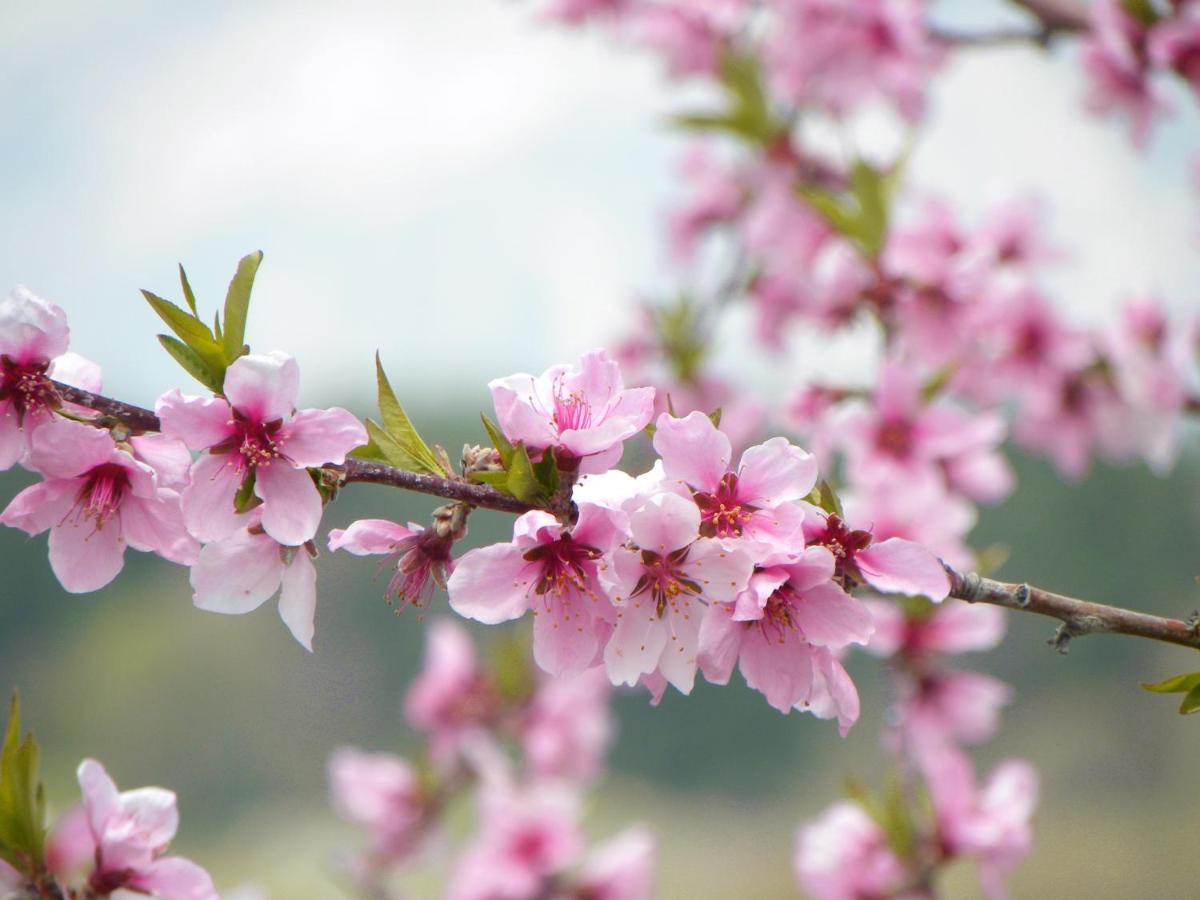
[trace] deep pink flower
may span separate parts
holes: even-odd
[[[1145,145],[1154,116],[1167,108],[1154,89],[1150,76],[1146,28],[1125,10],[1120,0],[1097,0],[1089,6],[1091,34],[1081,43],[1082,61],[1091,83],[1085,102],[1090,110],[1098,114],[1120,113],[1128,118],[1134,143],[1140,147]]]
[[[315,537],[322,510],[321,496],[307,469],[328,464],[342,465],[349,450],[368,442],[364,427],[348,412],[340,408],[294,411],[299,387],[299,368],[290,355],[276,353],[242,356],[226,372],[223,397],[185,396],[175,389],[162,396],[155,405],[165,434],[183,440],[193,451],[209,450],[192,465],[190,485],[182,492],[184,518],[191,533],[203,543],[223,539],[239,527],[234,498],[245,481],[253,475],[255,495],[263,501],[262,524],[267,533],[284,545],[298,546]]]
[[[50,362],[67,351],[69,332],[65,313],[57,306],[38,297],[22,286],[17,286],[0,304],[0,471],[8,470],[27,453],[33,434],[40,425],[50,421],[58,402],[57,395],[49,381]]]
[[[346,529],[332,529],[329,535],[329,546],[332,551],[345,550],[355,555],[387,555],[394,568],[387,588],[388,596],[422,609],[429,605],[435,586],[445,587],[447,578],[453,566],[451,555],[452,539],[438,535],[434,529],[411,522],[407,527],[383,519],[368,519],[354,522]]]
[[[860,900],[877,897],[901,897],[900,893],[911,877],[908,868],[890,847],[886,833],[858,804],[845,801],[832,805],[819,818],[798,830],[794,862],[795,872],[801,888],[815,900]]]
[[[577,464],[581,474],[601,472],[612,467],[620,458],[624,441],[644,429],[653,415],[654,388],[624,388],[618,363],[601,349],[582,355],[578,368],[562,365],[552,367],[539,376],[517,374],[489,382],[499,425],[510,442],[522,441],[531,452],[555,447],[561,468],[568,469]]]
[[[635,685],[641,676],[658,669],[682,694],[690,693],[696,672],[700,627],[706,603],[732,603],[739,592],[745,588],[755,564],[751,554],[717,540],[700,538],[701,513],[696,504],[675,494],[665,493],[649,498],[629,514],[632,542],[615,550],[611,566],[602,573],[617,611],[615,628],[604,652],[605,665],[613,684]]]
[[[520,718],[518,729],[525,760],[531,774],[537,778],[563,778],[578,782],[592,780],[600,774],[606,752],[614,736],[614,723],[610,708],[611,687],[601,666],[577,674],[540,678],[536,692]]]
[[[593,666],[603,639],[608,636],[614,611],[598,576],[600,562],[623,536],[613,522],[613,511],[581,502],[577,524],[568,532],[549,512],[531,511],[516,519],[513,542],[471,550],[459,558],[448,582],[449,604],[459,614],[491,625],[518,618],[530,609],[534,610],[534,658],[541,668],[553,675],[582,670]]]
[[[651,900],[655,895],[656,842],[653,834],[645,828],[634,826],[592,850],[582,864],[576,883],[574,896],[594,900]]]
[[[177,830],[179,822],[175,793],[156,787],[120,792],[102,765],[88,758],[79,766],[78,777],[94,849],[95,866],[88,880],[90,889],[105,896],[122,888],[168,900],[217,900],[218,896],[210,876],[196,864],[186,859],[164,855]]]
[[[18,494],[0,516],[0,522],[33,535],[49,529],[49,554],[52,568],[65,589],[74,593],[95,591],[111,582],[123,568],[126,545],[156,554],[185,566],[195,562],[200,547],[185,529],[179,507],[179,496],[175,491],[160,487],[155,469],[115,443],[107,431],[62,418],[40,426],[33,435],[30,464],[46,478]]]
[[[335,751],[327,764],[332,805],[340,817],[366,830],[369,839],[368,868],[400,864],[409,860],[419,851],[430,822],[429,802],[417,771],[403,759],[389,754],[368,754],[346,746]]]
[[[666,478],[684,483],[701,512],[700,535],[725,539],[744,537],[787,548],[793,543],[804,515],[802,509],[791,502],[807,496],[815,485],[817,470],[814,458],[780,436],[745,450],[735,471],[729,469],[732,450],[729,439],[702,412],[694,412],[683,418],[659,415],[653,444],[662,459]]]
[[[237,529],[225,539],[205,544],[190,574],[194,604],[201,609],[218,613],[239,615],[254,611],[278,592],[280,617],[295,639],[307,650],[312,651],[316,602],[316,571],[311,560],[316,551],[311,545],[289,546],[280,543],[264,531],[262,511],[257,509],[238,517]]]
[[[736,663],[749,687],[761,691],[772,706],[786,714],[791,708],[808,709],[817,697],[823,699],[814,712],[836,714],[843,736],[858,716],[858,694],[835,654],[851,643],[866,644],[872,631],[871,618],[865,607],[832,582],[835,569],[834,557],[826,548],[810,548],[790,560],[781,555],[752,576],[747,589],[738,595],[736,605],[710,603],[701,626],[699,664],[708,681],[726,685]]]

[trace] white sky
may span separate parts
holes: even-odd
[[[76,349],[104,364],[110,392],[143,402],[185,378],[156,346],[156,320],[136,292],[142,286],[176,299],[175,262],[183,261],[209,310],[219,301],[238,256],[254,248],[266,251],[249,330],[256,350],[285,349],[299,357],[311,401],[369,389],[377,346],[406,397],[444,386],[480,393],[487,378],[564,359],[616,335],[639,287],[667,282],[660,225],[680,144],[660,123],[678,100],[646,57],[613,49],[597,34],[567,33],[537,22],[531,4],[491,0],[395,0],[389,3],[275,3],[195,5],[83,0],[74,4],[0,4],[0,105],[6,126],[0,153],[0,286],[23,282],[68,310]],[[1075,255],[1052,284],[1073,313],[1098,321],[1129,291],[1156,289],[1180,309],[1200,299],[1200,207],[1185,151],[1199,144],[1200,122],[1187,98],[1148,156],[1137,156],[1118,127],[1080,114],[1081,81],[1071,52],[1051,60],[1029,49],[977,51],[955,63],[934,94],[933,118],[912,163],[914,179],[969,211],[1015,190],[1049,200],[1053,235]],[[981,1],[953,9],[971,24],[989,5]]]

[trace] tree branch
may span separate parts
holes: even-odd
[[[1022,7],[1035,16],[1040,21],[1045,32],[1049,33],[1062,32],[1080,32],[1088,30],[1089,24],[1087,5],[1079,0],[1010,0],[1015,4]]]
[[[1059,652],[1065,653],[1071,638],[1098,633],[1124,634],[1200,649],[1200,631],[1195,624],[1087,601],[1053,593],[1027,584],[1005,583],[971,573],[964,574],[943,563],[951,582],[950,596],[973,603],[980,602],[1033,613],[1057,619],[1061,624],[1055,636],[1050,642]]]

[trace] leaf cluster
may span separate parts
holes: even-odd
[[[1145,690],[1158,693],[1184,693],[1179,709],[1179,714],[1189,714],[1200,711],[1200,672],[1182,674],[1154,684],[1141,684]]]
[[[772,113],[758,63],[752,56],[727,49],[722,57],[720,67],[720,80],[728,99],[728,105],[720,111],[683,114],[672,118],[671,122],[678,127],[690,130],[724,132],[753,144],[768,145],[787,132],[787,125]]]
[[[877,169],[860,159],[851,167],[849,188],[845,191],[837,192],[808,184],[798,184],[795,189],[797,194],[813,208],[836,231],[854,243],[870,258],[876,258],[883,248],[888,232],[891,204],[897,189],[902,166],[898,164],[886,171]]]
[[[481,412],[481,419],[491,441],[498,453],[503,467],[503,471],[478,471],[470,473],[469,477],[474,481],[490,485],[497,490],[524,502],[536,505],[548,504],[562,486],[557,463],[557,458],[553,448],[544,449],[538,462],[533,462],[523,442],[511,443],[497,425]]]
[[[44,871],[45,815],[46,806],[43,786],[38,778],[40,748],[31,733],[22,737],[20,731],[20,706],[18,696],[14,693],[10,709],[10,716],[3,746],[0,750],[0,857],[19,871],[32,877]]]
[[[376,368],[379,408],[382,422],[367,419],[365,423],[369,438],[368,444],[352,453],[356,457],[381,460],[403,470],[445,478],[453,477],[452,468],[441,447],[436,453],[422,438],[398,399],[387,377],[378,354],[376,354]]]

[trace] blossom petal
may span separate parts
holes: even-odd
[[[65,589],[73,593],[85,593],[100,589],[111,582],[123,568],[126,543],[123,537],[119,518],[111,518],[100,527],[92,518],[77,516],[66,519],[51,528],[49,539],[49,557],[52,569]]]
[[[840,736],[845,737],[860,715],[860,701],[856,687],[840,662],[828,650],[820,650],[816,661],[820,677],[814,680],[813,692],[807,705],[808,710],[820,718],[837,718]]]
[[[279,351],[273,351],[267,354],[253,354],[241,357],[228,367],[224,383],[224,392],[230,404],[247,418],[255,422],[269,422],[288,419],[294,411],[299,391],[299,366],[292,357]]]
[[[801,499],[811,492],[816,482],[817,468],[815,457],[780,436],[745,450],[741,458],[738,475],[738,495],[745,503],[774,505],[781,502]]]
[[[7,355],[20,364],[35,362],[47,362],[67,351],[69,340],[69,329],[66,314],[60,307],[39,297],[23,285],[17,285],[0,304],[0,355]]]
[[[698,664],[706,679],[711,683],[723,685],[727,684],[737,661],[745,628],[741,623],[733,621],[729,607],[721,604],[710,604],[702,620],[699,637]]]
[[[315,629],[314,623],[316,603],[316,571],[307,553],[299,550],[290,565],[284,566],[282,573],[282,586],[278,608],[282,620],[299,643],[308,651],[312,653],[312,641]]]
[[[543,670],[552,675],[580,672],[594,665],[599,647],[599,639],[596,626],[586,605],[592,601],[580,596],[569,599],[557,597],[547,606],[536,605],[533,633],[533,649],[535,661]]]
[[[156,402],[155,410],[160,420],[162,433],[172,438],[183,441],[191,450],[199,451],[220,443],[235,433],[230,405],[224,398],[186,395],[176,388],[162,395]]]
[[[154,861],[147,869],[138,873],[130,885],[158,897],[174,900],[220,900],[212,879],[208,872],[192,861],[179,857],[165,857]]]
[[[262,526],[269,535],[285,546],[299,546],[315,536],[319,527],[323,506],[320,493],[306,469],[296,469],[278,462],[256,469],[255,492],[263,501]]]
[[[929,550],[919,544],[898,538],[892,538],[877,544],[873,544],[856,554],[855,560],[862,575],[871,586],[886,593],[901,593],[926,596],[936,602],[945,599],[949,592],[949,580],[940,562]]]
[[[692,543],[699,537],[700,513],[695,503],[672,493],[654,495],[629,515],[629,527],[634,540],[640,548],[662,555],[667,555]]]
[[[26,433],[19,427],[16,412],[10,401],[0,400],[0,471],[6,471],[18,462],[26,452]]]
[[[815,645],[838,649],[851,643],[866,644],[875,628],[870,612],[862,604],[833,583],[825,583],[805,590],[796,610],[797,619],[806,640]]]
[[[367,519],[353,522],[347,529],[332,529],[327,542],[331,551],[345,550],[354,555],[388,554],[395,552],[401,542],[419,533],[419,529],[410,528],[387,520],[377,519]]]
[[[244,529],[226,540],[206,544],[200,552],[197,563],[191,569],[190,582],[194,592],[193,600],[198,609],[227,614],[244,614],[256,609],[272,596],[280,587],[283,565],[278,544],[266,535],[254,535]]]
[[[137,497],[128,497],[121,507],[121,521],[125,536],[130,545],[139,550],[153,552],[166,559],[179,564],[190,566],[197,561],[200,545],[188,532],[184,524],[178,495],[173,492],[163,489],[156,498],[149,500]]]
[[[237,530],[241,522],[234,504],[235,497],[244,477],[229,454],[203,455],[192,467],[189,484],[181,491],[181,504],[185,523],[193,536],[205,543],[223,539]]]
[[[69,514],[75,503],[81,486],[78,479],[52,479],[35,484],[18,493],[0,515],[0,524],[20,529],[31,535],[39,534],[61,521]]]
[[[629,601],[618,613],[616,626],[604,650],[605,668],[611,683],[635,686],[640,677],[655,670],[669,636],[666,624],[657,617],[654,604],[644,596],[639,599]]]
[[[49,478],[71,478],[82,474],[95,467],[110,461],[116,451],[116,445],[108,431],[65,419],[59,418],[37,428],[32,437],[29,465]]]
[[[494,624],[519,618],[529,609],[532,580],[537,570],[523,558],[521,549],[510,544],[497,544],[469,551],[457,560],[447,585],[450,607],[460,615],[487,624]]]
[[[187,484],[193,459],[186,445],[181,441],[160,433],[132,436],[128,443],[133,447],[135,457],[155,470],[160,485],[173,488],[181,488]]]
[[[341,465],[345,462],[346,454],[356,447],[366,444],[368,439],[364,426],[350,412],[340,408],[302,410],[281,429],[280,436],[283,452],[297,467],[317,467],[327,464]]]
[[[696,411],[683,418],[674,418],[665,413],[659,416],[653,441],[654,450],[662,457],[665,473],[668,478],[682,480],[693,487],[706,492],[713,491],[728,470],[732,449],[728,437],[718,430],[704,413]]]

